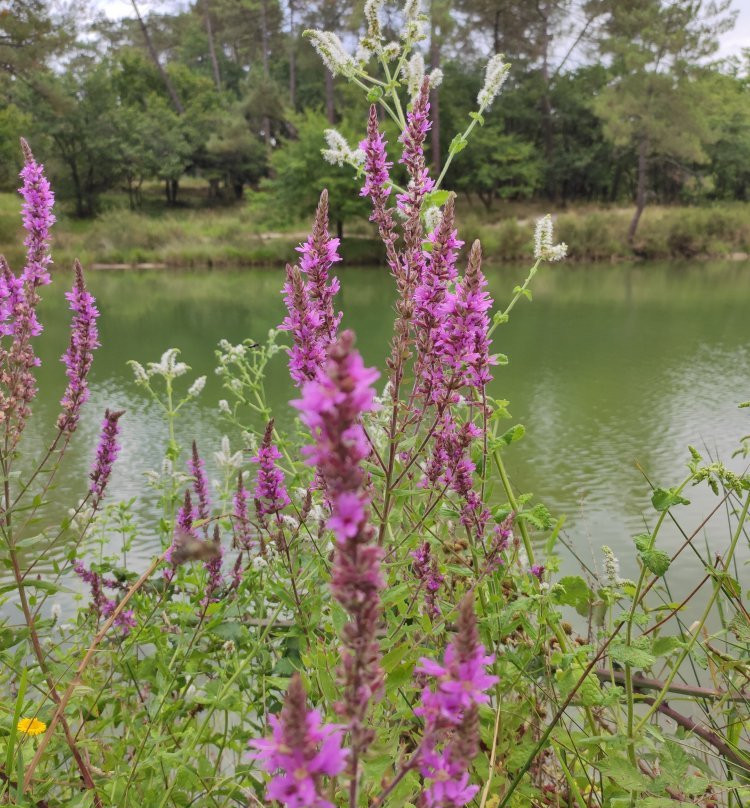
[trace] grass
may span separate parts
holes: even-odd
[[[294,256],[294,249],[306,235],[309,222],[293,221],[271,233],[258,203],[209,208],[197,206],[188,194],[186,206],[168,210],[153,195],[148,197],[143,211],[133,212],[123,206],[123,197],[106,198],[107,209],[94,220],[80,220],[58,210],[59,221],[55,229],[55,252],[58,265],[69,265],[76,256],[86,265],[163,265],[169,267],[282,266]],[[750,205],[739,203],[723,203],[700,207],[649,206],[644,213],[634,246],[628,245],[625,236],[632,211],[628,208],[599,208],[584,206],[555,212],[557,237],[569,245],[571,260],[596,261],[745,256],[750,250]],[[525,260],[530,256],[535,218],[547,210],[543,203],[506,204],[491,213],[460,199],[458,216],[467,246],[478,237],[490,262]],[[348,222],[341,252],[349,264],[379,263],[383,258],[382,248],[368,222],[356,221]],[[12,193],[0,193],[0,249],[16,267],[23,256],[18,197]]]

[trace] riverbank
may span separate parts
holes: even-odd
[[[294,249],[306,235],[306,222],[294,222],[282,230],[271,231],[262,220],[257,204],[216,208],[183,208],[141,212],[113,208],[92,220],[79,220],[61,213],[55,231],[55,262],[65,267],[77,256],[85,265],[98,268],[139,266],[164,267],[282,266],[294,256]],[[646,209],[633,246],[627,244],[626,235],[632,209],[583,207],[552,212],[556,220],[556,237],[568,244],[571,261],[615,261],[639,259],[726,258],[746,259],[750,251],[750,204],[730,203],[701,207],[675,207],[653,206]],[[490,262],[527,260],[531,255],[534,220],[544,212],[542,204],[509,204],[489,213],[460,199],[459,210],[460,235],[468,245],[478,237]],[[344,260],[352,266],[382,262],[382,248],[367,221],[348,221],[341,250]],[[22,256],[22,237],[15,194],[0,194],[0,249],[16,267]]]

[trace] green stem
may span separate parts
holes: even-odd
[[[717,575],[712,594],[700,619],[699,624],[693,632],[689,641],[681,652],[669,675],[664,681],[664,685],[647,712],[635,727],[635,734],[639,733],[651,717],[658,709],[662,701],[667,694],[672,683],[678,672],[681,665],[691,652],[700,634],[701,629],[705,624],[723,586],[722,578]],[[724,569],[728,569],[734,556],[737,545],[743,531],[743,527],[750,507],[750,492],[748,492],[739,519],[737,527],[732,539],[726,558],[723,563]]]

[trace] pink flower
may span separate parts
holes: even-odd
[[[61,359],[66,366],[66,374],[69,381],[61,403],[63,410],[57,421],[58,428],[72,434],[77,426],[82,405],[89,399],[89,393],[87,379],[93,360],[93,352],[99,345],[96,321],[99,315],[93,296],[87,291],[80,263],[76,260],[74,265],[75,271],[75,278],[72,290],[66,294],[73,316],[69,348]]]
[[[342,748],[343,727],[331,724],[323,724],[319,711],[307,708],[305,691],[298,673],[291,679],[280,717],[271,716],[269,720],[273,731],[270,737],[251,741],[250,746],[257,750],[252,756],[272,776],[266,791],[266,799],[277,801],[288,808],[332,808],[331,803],[322,797],[322,776],[333,777],[340,773],[346,766],[347,751]]]
[[[119,420],[124,413],[123,411],[114,411],[106,410],[96,454],[96,459],[90,477],[90,490],[94,498],[94,506],[96,507],[104,494],[111,475],[113,465],[120,451],[120,447],[117,439],[120,431]]]
[[[258,470],[254,495],[259,519],[263,520],[267,516],[277,513],[291,503],[284,482],[284,473],[277,467],[276,463],[282,456],[277,447],[272,444],[272,440],[274,421],[270,420],[266,428],[263,440],[257,454],[250,461],[258,464]]]
[[[443,664],[423,657],[414,673],[435,679],[435,690],[428,686],[423,689],[420,706],[414,711],[425,720],[424,738],[419,759],[419,765],[422,776],[432,781],[423,793],[427,805],[431,808],[451,808],[465,805],[477,792],[478,788],[469,784],[468,768],[478,749],[478,706],[490,701],[486,691],[499,680],[486,672],[486,667],[494,661],[494,657],[486,654],[484,647],[479,641],[471,592],[460,603],[456,637],[446,649]]]

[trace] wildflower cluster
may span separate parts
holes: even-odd
[[[333,808],[332,803],[323,796],[322,776],[332,777],[339,774],[346,766],[346,750],[342,748],[343,727],[322,723],[320,711],[308,709],[306,702],[306,694],[299,673],[291,678],[280,717],[270,716],[270,721],[273,732],[271,738],[254,740],[250,745],[257,750],[253,755],[272,776],[266,791],[266,798],[289,808]]]
[[[289,361],[290,373],[298,386],[315,377],[324,360],[326,351],[336,335],[342,314],[334,312],[333,300],[340,286],[336,277],[329,280],[329,273],[333,264],[341,260],[337,250],[340,240],[331,237],[328,231],[328,195],[324,190],[321,195],[311,235],[298,249],[301,254],[299,266],[287,266],[287,281],[284,287],[284,299],[289,313],[279,328],[291,333],[293,340]]]
[[[479,705],[489,703],[488,690],[498,681],[498,677],[487,673],[485,669],[493,663],[494,656],[488,655],[478,637],[472,594],[467,594],[460,604],[457,625],[457,637],[446,649],[443,665],[426,658],[421,659],[417,672],[435,680],[435,689],[426,686],[422,694],[421,704],[415,711],[425,722],[424,738],[419,757],[419,766],[422,774],[430,783],[424,791],[425,804],[430,808],[446,808],[466,805],[478,791],[478,786],[469,784],[469,767],[479,751]]]

